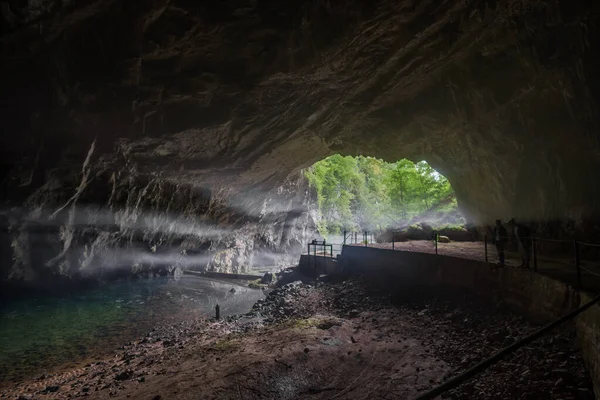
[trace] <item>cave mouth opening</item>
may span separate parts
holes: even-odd
[[[344,156],[336,154],[319,161],[303,171],[317,199],[316,221],[319,234],[330,240],[341,235],[343,231],[360,231],[381,232],[427,226],[440,231],[464,230],[467,222],[458,207],[455,193],[448,179],[434,169],[425,161],[414,162],[405,158],[391,163],[369,156]]]

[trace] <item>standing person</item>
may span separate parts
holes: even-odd
[[[499,263],[500,267],[505,267],[505,261],[504,244],[506,239],[508,235],[507,230],[504,228],[500,219],[497,219],[495,223],[496,223],[493,233],[493,242],[496,247],[499,259]]]
[[[518,268],[530,268],[530,258],[532,243],[531,232],[529,228],[524,225],[516,223],[514,218],[508,222],[509,227],[513,232],[514,237],[517,242],[519,251],[521,255],[522,263]]]

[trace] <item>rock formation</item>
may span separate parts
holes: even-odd
[[[289,184],[303,167],[333,153],[371,155],[392,161],[402,158],[425,159],[449,179],[470,222],[488,225],[494,218],[569,222],[577,233],[594,236],[600,210],[597,180],[600,170],[598,49],[600,5],[596,1],[462,0],[443,2],[432,0],[265,1],[257,0],[192,1],[184,0],[43,0],[11,1],[0,2],[2,58],[0,92],[3,133],[1,140],[2,195],[7,207],[26,204],[29,211],[43,205],[55,211],[75,196],[71,203],[109,206],[125,220],[133,204],[154,212],[218,219],[235,210],[240,219],[274,218],[278,227],[261,231],[259,245],[267,248],[289,237],[284,228],[300,215],[283,208],[272,217],[261,212],[275,195],[287,206],[299,204],[276,188],[285,187],[295,195],[294,186]],[[243,258],[250,248],[230,243],[212,265],[237,265],[231,260]],[[172,193],[180,193],[184,200],[168,205]],[[219,202],[220,217],[212,216],[210,205]]]
[[[288,180],[275,190],[262,196],[263,210],[248,209],[243,202],[233,204],[222,194],[185,184],[175,183],[156,176],[139,175],[133,170],[119,169],[123,164],[108,161],[82,170],[82,181],[76,185],[75,176],[64,175],[62,171],[51,171],[46,183],[29,197],[23,208],[10,208],[4,217],[4,244],[12,256],[12,262],[3,259],[4,278],[28,281],[37,281],[58,276],[111,279],[123,276],[173,273],[176,267],[242,274],[255,265],[261,267],[291,264],[315,230],[309,212],[312,196],[302,175]],[[75,194],[69,197],[66,188],[71,188]]]

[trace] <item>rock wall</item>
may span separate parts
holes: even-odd
[[[293,1],[227,0],[215,2],[192,2],[185,0],[106,0],[84,1],[35,0],[2,2],[0,39],[2,54],[0,87],[0,118],[4,123],[0,144],[2,176],[35,186],[43,184],[45,172],[66,152],[81,161],[94,138],[99,152],[111,152],[117,143],[142,174],[160,173],[181,183],[218,185],[225,179],[231,187],[269,193],[293,173],[332,153],[372,155],[390,160],[402,158],[425,159],[449,179],[470,222],[489,225],[496,218],[546,222],[555,219],[586,234],[598,234],[600,188],[590,183],[600,179],[600,142],[598,138],[600,92],[599,65],[600,7],[597,1],[471,0],[449,2],[401,0]]]
[[[96,158],[93,146],[78,173],[65,173],[65,168],[49,170],[44,184],[27,196],[21,207],[12,206],[3,213],[1,221],[0,246],[3,246],[2,279],[29,281],[49,280],[59,277],[102,279],[172,273],[179,268],[234,273],[243,273],[255,266],[279,266],[291,264],[315,230],[309,211],[313,196],[302,174],[286,179],[283,185],[257,199],[250,197],[231,198],[228,194],[163,178],[158,174],[148,175],[137,173],[135,166],[113,155]],[[67,166],[66,171],[72,171],[73,167]]]
[[[579,316],[576,321],[577,325],[577,329],[580,341],[581,351],[586,355],[585,359],[592,378],[594,382],[596,398],[600,398],[600,306],[596,305],[589,311]],[[581,296],[581,304],[584,304],[592,299],[591,295],[583,293]]]
[[[512,268],[492,269],[488,263],[474,260],[412,252],[405,252],[354,246],[344,246],[340,262],[348,273],[363,275],[399,293],[405,288],[431,288],[437,291],[447,289],[466,290],[496,304],[502,304],[541,323],[551,322],[586,303],[592,298],[589,294],[576,291],[569,285],[534,272]],[[600,332],[600,305],[596,304],[576,318],[574,323],[583,357],[593,382],[596,398],[600,397]]]

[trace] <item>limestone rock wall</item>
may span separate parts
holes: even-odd
[[[3,253],[3,279],[37,281],[58,276],[100,279],[173,273],[178,268],[238,273],[246,272],[254,266],[283,266],[297,258],[315,227],[308,213],[312,196],[302,175],[289,179],[271,194],[266,193],[261,197],[262,209],[255,213],[256,200],[246,204],[230,201],[228,194],[170,181],[157,175],[143,175],[124,163],[114,163],[114,156],[95,160],[91,154],[79,174],[68,175],[60,168],[49,173],[45,184],[28,196],[22,207],[12,207],[3,213],[1,244],[8,253]]]
[[[156,175],[182,185],[209,187],[212,194],[224,190],[229,198],[253,192],[257,207],[292,174],[331,153],[372,155],[394,161],[400,158],[425,159],[448,178],[455,189],[459,204],[470,222],[482,225],[513,217],[542,224],[556,220],[589,237],[597,234],[600,215],[600,189],[593,183],[600,178],[599,103],[600,3],[595,1],[475,0],[449,1],[378,0],[370,1],[293,0],[289,1],[233,0],[194,2],[183,0],[91,0],[77,1],[33,0],[2,2],[1,61],[0,103],[0,119],[4,124],[0,142],[2,188],[44,186],[47,173],[68,154],[76,173],[94,139],[99,154],[123,154],[142,176]],[[7,195],[19,200],[19,189]]]

